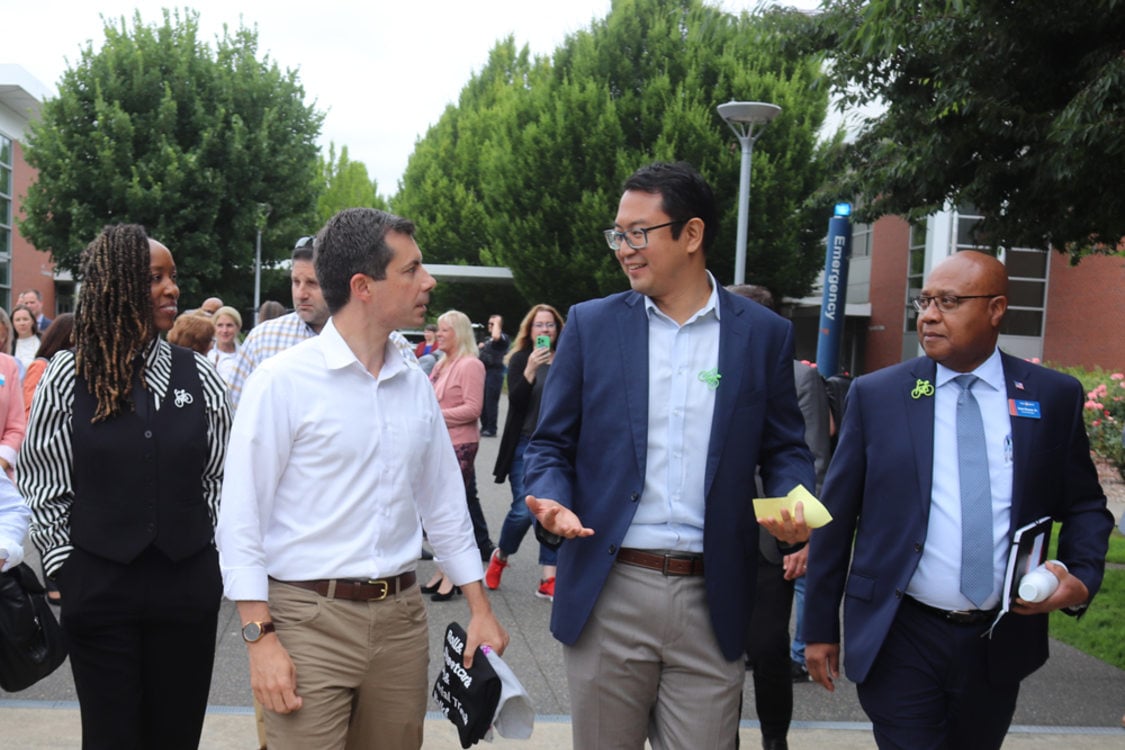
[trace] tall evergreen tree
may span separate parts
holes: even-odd
[[[105,40],[99,50],[87,44],[78,63],[62,75],[58,97],[44,103],[41,119],[31,126],[26,160],[39,171],[24,204],[27,216],[19,229],[39,249],[49,251],[60,267],[77,272],[78,255],[104,224],[125,221],[139,223],[173,250],[178,266],[182,295],[187,302],[213,293],[244,308],[251,302],[255,239],[261,206],[271,207],[263,236],[263,259],[287,256],[294,238],[315,221],[316,140],[323,116],[303,102],[304,93],[295,72],[283,72],[267,58],[257,59],[257,30],[240,28],[217,39],[214,48],[198,39],[198,13],[164,11],[161,25],[146,25],[137,12],[129,28],[124,20],[104,23]]]
[[[378,186],[376,181],[369,177],[365,164],[350,160],[347,146],[342,146],[337,157],[335,143],[330,143],[328,155],[318,159],[317,167],[317,183],[319,187],[317,201],[317,225],[309,231],[324,225],[336,213],[344,208],[357,207],[370,207],[386,210],[388,206],[387,200],[378,194]]]
[[[395,208],[419,221],[421,242],[439,245],[449,259],[509,266],[524,299],[561,306],[628,287],[600,232],[612,223],[623,179],[638,167],[656,160],[685,160],[694,164],[713,185],[721,203],[722,227],[709,266],[723,284],[732,281],[740,158],[736,139],[716,112],[716,105],[734,98],[773,101],[784,109],[755,147],[747,276],[783,295],[805,294],[824,255],[820,245],[826,216],[809,199],[824,177],[824,157],[816,139],[827,109],[827,92],[820,82],[819,58],[793,51],[783,40],[794,28],[811,22],[803,15],[781,10],[735,17],[695,0],[615,0],[608,17],[568,37],[550,59],[533,59],[509,38],[495,46],[486,65],[419,144],[406,170]]]

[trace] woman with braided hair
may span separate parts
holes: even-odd
[[[221,582],[213,539],[230,418],[223,382],[205,357],[160,339],[175,322],[179,292],[172,253],[137,225],[108,225],[84,251],[81,261],[82,284],[75,321],[74,350],[61,350],[51,360],[36,392],[17,478],[35,518],[33,538],[42,555],[47,575],[56,579],[62,596],[62,619],[81,710],[83,748],[198,748],[211,677]]]

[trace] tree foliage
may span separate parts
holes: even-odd
[[[354,162],[349,159],[347,146],[342,146],[337,157],[335,143],[330,143],[328,155],[319,157],[317,164],[317,228],[324,225],[333,215],[344,208],[357,207],[368,207],[388,210],[387,200],[378,194],[378,186],[375,180],[369,177],[365,164],[361,162]],[[309,228],[311,232],[316,228]]]
[[[567,38],[550,59],[533,57],[510,37],[496,44],[486,64],[418,144],[393,203],[397,211],[418,221],[420,242],[428,260],[509,266],[525,303],[545,301],[563,308],[575,302],[629,287],[600,232],[612,223],[623,180],[637,168],[656,160],[687,160],[710,181],[720,201],[722,222],[709,265],[721,284],[733,281],[740,153],[735,137],[716,112],[715,105],[734,98],[769,101],[782,105],[783,113],[766,131],[754,150],[748,277],[782,295],[805,294],[824,255],[820,245],[827,215],[807,200],[825,176],[816,136],[827,110],[827,88],[821,87],[818,57],[784,53],[780,39],[791,26],[810,23],[803,15],[781,11],[735,17],[694,0],[615,0],[609,15]]]
[[[859,195],[868,219],[887,213],[921,217],[947,204],[972,206],[985,216],[977,241],[994,246],[1055,247],[1076,259],[1089,250],[1113,252],[1125,235],[1125,192],[1117,186],[1125,169],[1125,5],[1117,0],[1089,3],[1018,3],[1007,0],[828,0],[821,20],[820,44],[832,54],[832,77],[845,107],[880,103],[886,107],[867,121],[850,154],[852,169],[835,186],[841,193]]]
[[[263,233],[263,260],[288,256],[294,238],[315,222],[316,146],[322,115],[303,103],[304,92],[294,71],[283,72],[267,58],[257,59],[257,31],[249,29],[225,30],[213,48],[198,38],[198,13],[164,11],[161,25],[144,25],[138,11],[128,29],[125,20],[104,23],[105,41],[98,51],[88,44],[76,66],[63,73],[57,97],[46,102],[27,142],[27,161],[40,172],[26,199],[22,234],[39,249],[49,251],[59,267],[77,272],[79,253],[106,223],[137,222],[171,248],[177,262],[182,295],[188,302],[214,293],[244,308],[251,302],[255,237],[263,207],[270,207]]]

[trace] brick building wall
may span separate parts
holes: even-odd
[[[52,318],[56,315],[55,290],[53,279],[54,266],[48,253],[38,250],[22,236],[18,229],[18,223],[23,217],[22,204],[31,184],[35,181],[38,172],[24,161],[22,144],[14,140],[13,183],[13,215],[14,223],[12,239],[11,296],[6,309],[10,313],[22,291],[33,288],[38,289],[42,296],[44,314]]]
[[[1125,332],[1121,329],[1125,321],[1125,256],[1087,256],[1076,266],[1070,266],[1066,255],[1056,252],[1051,252],[1043,349],[1045,362],[1069,366],[1097,367],[1117,371],[1125,370]]]
[[[904,338],[905,302],[910,226],[905,220],[896,216],[884,216],[874,223],[872,235],[870,290],[871,317],[868,326],[864,372],[871,372],[901,361]]]

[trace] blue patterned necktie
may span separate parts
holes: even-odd
[[[979,608],[993,592],[992,508],[988,461],[983,422],[978,404],[970,389],[978,379],[975,375],[965,374],[954,379],[961,389],[957,401],[956,424],[962,527],[961,592]]]

